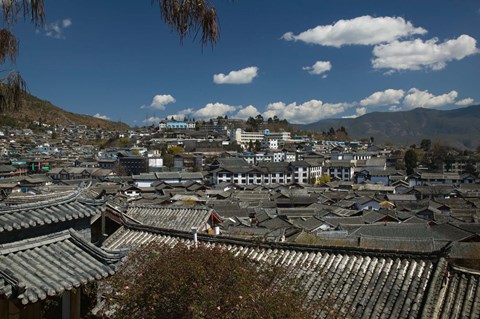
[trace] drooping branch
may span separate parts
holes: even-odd
[[[23,101],[22,98],[23,93],[26,92],[27,88],[25,80],[21,76],[17,71],[11,71],[6,78],[0,81],[0,113],[13,109],[20,107]]]
[[[213,45],[219,40],[219,26],[216,11],[214,7],[210,5],[208,1],[204,0],[152,0],[152,3],[158,3],[161,17],[172,30],[177,32],[182,40],[188,35],[192,35],[195,37],[199,32],[203,33],[200,40],[203,47],[209,43]]]
[[[4,23],[11,26],[15,25],[19,16],[22,15],[24,19],[30,19],[31,23],[38,27],[45,25],[44,0],[1,0],[1,4],[3,19]]]
[[[0,29],[0,64],[4,64],[8,58],[12,63],[14,63],[18,53],[18,41],[15,36],[10,30],[6,29]]]
[[[23,17],[23,19],[28,20],[37,27],[42,27],[45,23],[44,0],[1,0],[0,5],[2,13],[4,28],[0,29],[0,64],[4,64],[8,60],[14,64],[18,54],[19,44],[17,39],[10,30],[16,23],[19,17]],[[21,77],[19,73],[11,70],[5,78],[2,73],[0,80],[0,113],[9,110],[20,108],[23,103],[22,95],[27,89],[25,80]]]

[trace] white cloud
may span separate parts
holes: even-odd
[[[405,93],[403,90],[388,89],[384,91],[379,91],[372,94],[368,97],[361,100],[360,105],[365,107],[368,106],[375,106],[386,105],[399,104]]]
[[[170,114],[166,117],[169,119],[173,118],[172,117],[177,120],[182,120],[185,118],[189,118],[193,117],[191,116],[194,112],[192,108],[188,108],[179,111],[175,114]]]
[[[154,96],[150,105],[151,108],[161,110],[165,110],[167,104],[175,103],[177,101],[176,100],[173,96],[168,94],[169,95],[156,95]],[[147,106],[143,106],[140,108],[144,108]]]
[[[318,75],[327,72],[331,70],[332,66],[330,61],[317,61],[311,66],[304,67],[301,69],[306,70],[311,74]]]
[[[100,113],[95,113],[97,114],[93,115],[93,117],[105,120],[111,120],[111,118],[107,117],[109,116],[98,114]]]
[[[356,118],[360,116],[365,115],[367,112],[367,108],[365,107],[359,107],[357,108],[356,109],[356,113],[353,115],[346,116],[342,116],[342,118]]]
[[[145,123],[157,123],[161,121],[163,119],[159,117],[151,116],[153,117],[149,117],[142,121]]]
[[[284,102],[278,102],[267,105],[267,109],[263,114],[264,119],[276,115],[280,118],[286,118],[290,123],[301,124],[311,123],[321,119],[328,118],[344,112],[346,110],[353,106],[351,103],[324,103],[319,100],[311,100],[299,105],[295,102],[286,105]]]
[[[229,105],[221,103],[209,103],[206,105],[193,113],[194,116],[204,118],[215,118],[219,116],[223,116],[227,113],[232,112],[236,110],[236,107],[234,106]]]
[[[467,98],[460,100],[455,103],[455,104],[459,106],[463,106],[472,105],[474,102],[475,101],[471,98]]]
[[[70,18],[69,18],[62,20],[62,24],[63,28],[66,28],[72,25],[72,22]]]
[[[305,31],[295,36],[292,32],[285,33],[282,38],[288,41],[299,41],[326,46],[340,47],[344,45],[372,45],[390,42],[400,38],[416,34],[424,34],[428,31],[422,28],[416,28],[409,22],[400,17],[374,17],[367,15],[347,20],[340,20],[331,25],[322,25]]]
[[[36,31],[37,34],[42,33],[47,36],[50,37],[57,39],[65,39],[64,32],[65,29],[70,27],[72,25],[72,21],[69,17],[65,19],[56,21],[46,25],[43,31],[40,31],[38,28]]]
[[[366,107],[358,107],[360,108],[356,108],[356,112],[357,116],[361,116],[366,114],[367,112],[367,111]]]
[[[418,39],[407,41],[396,41],[389,43],[375,46],[372,53],[375,57],[372,61],[373,67],[377,69],[383,68],[393,70],[418,70],[425,68],[435,70],[443,69],[447,63],[453,60],[460,60],[469,56],[480,52],[476,47],[476,40],[468,35],[462,35],[455,39],[448,40],[442,43],[436,38],[425,41]]]
[[[232,117],[234,118],[243,119],[247,119],[250,117],[254,117],[260,113],[257,109],[257,108],[251,105],[245,107],[240,109],[237,113],[237,114]]]
[[[411,88],[408,92],[403,101],[403,108],[391,108],[391,110],[406,110],[415,108],[419,107],[428,108],[433,108],[455,103],[455,99],[457,98],[458,94],[454,89],[448,93],[443,94],[436,96],[426,90],[422,91],[415,88]]]
[[[214,83],[219,84],[247,84],[252,82],[255,77],[257,77],[258,68],[254,66],[248,67],[240,70],[234,71],[229,72],[228,75],[222,74],[224,73],[214,74],[213,79]]]

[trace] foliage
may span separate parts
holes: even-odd
[[[432,144],[430,139],[422,139],[420,146],[424,151],[428,151],[430,149],[431,145]]]
[[[167,149],[167,153],[171,155],[175,155],[180,154],[184,152],[184,149],[180,146],[173,145],[175,146],[171,146]]]
[[[331,182],[331,178],[330,176],[325,174],[318,178],[317,179],[315,184],[317,185],[321,185]]]
[[[23,15],[25,20],[29,19],[36,27],[43,26],[45,22],[44,5],[44,0],[2,0],[0,6],[1,6],[3,22],[5,27],[0,29],[0,64],[4,64],[9,61],[14,65],[19,49],[19,42],[11,30],[17,23],[19,16]],[[17,71],[13,70],[2,70],[0,73],[8,73],[0,76],[0,112],[4,112],[19,107],[22,103],[22,96],[26,91],[26,83]]]
[[[302,306],[303,297],[295,289],[294,283],[286,280],[287,276],[286,271],[276,267],[265,267],[245,257],[238,257],[223,249],[200,245],[196,248],[179,244],[173,248],[159,243],[151,243],[131,253],[128,259],[118,273],[107,281],[107,285],[112,288],[106,296],[106,307],[114,318],[220,318],[224,319],[233,318],[237,319],[252,318],[311,318],[313,309],[307,309]]]
[[[219,40],[219,27],[215,8],[206,0],[152,0],[152,3],[158,3],[161,17],[170,28],[178,33],[181,40],[190,34],[196,37],[199,32],[201,32],[201,37],[200,41],[203,47],[209,43],[213,45]]]
[[[417,166],[417,160],[418,162],[417,155],[417,154],[414,149],[410,149],[408,150],[407,150],[404,156],[405,166],[407,175],[413,174],[414,170]]]

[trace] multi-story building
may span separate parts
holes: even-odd
[[[279,162],[259,163],[256,165],[249,164],[244,160],[240,158],[218,158],[210,165],[210,176],[212,184],[219,184],[223,182],[228,182],[240,185],[260,185],[283,184],[295,183],[304,184],[308,184],[311,178],[310,173],[311,165],[305,161],[289,162]]]
[[[195,129],[195,122],[191,121],[170,121],[164,120],[159,122],[159,128],[160,130],[171,129],[181,129],[179,130]]]
[[[254,132],[247,132],[239,128],[230,131],[230,139],[235,141],[240,144],[258,141],[268,140],[272,140],[272,141],[276,140],[276,142],[273,142],[276,147],[283,141],[287,141],[291,140],[291,136],[290,132],[284,132],[286,131],[278,132],[270,132],[268,129],[266,130]]]

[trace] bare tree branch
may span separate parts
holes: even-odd
[[[161,17],[171,30],[177,32],[182,40],[189,35],[196,36],[201,31],[202,35],[200,41],[203,47],[209,43],[212,45],[216,44],[219,38],[219,26],[215,8],[206,0],[152,0],[152,4],[158,3]]]

